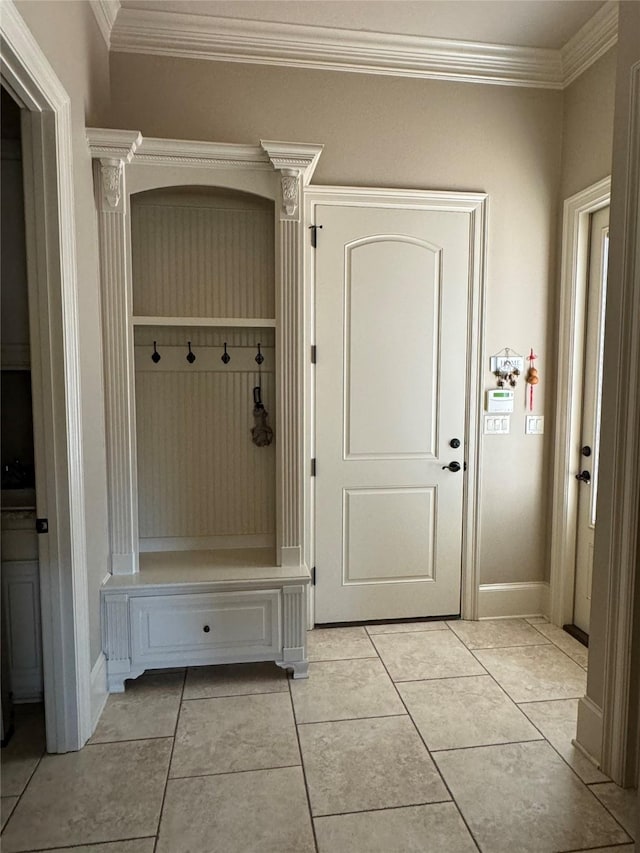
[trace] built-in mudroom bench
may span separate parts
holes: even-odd
[[[109,691],[123,691],[125,682],[152,668],[270,660],[301,678],[307,675],[306,633],[310,574],[304,558],[303,479],[309,472],[304,460],[304,341],[301,201],[322,149],[319,145],[266,142],[251,146],[141,138],[138,132],[92,129],[87,134],[94,163],[100,246],[111,573],[101,589],[103,641]]]

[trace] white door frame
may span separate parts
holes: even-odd
[[[463,516],[461,617],[472,621],[478,618],[479,566],[479,522],[481,511],[480,473],[481,469],[483,376],[487,221],[488,196],[484,193],[449,192],[349,187],[314,186],[305,189],[305,224],[310,227],[315,221],[315,208],[319,203],[357,206],[372,202],[389,207],[410,207],[462,212],[470,214],[470,252],[471,264],[467,323],[468,335],[468,389],[465,415],[466,469],[463,497]],[[304,388],[304,456],[306,473],[310,475],[310,461],[315,455],[315,388],[313,367],[311,361],[311,348],[315,343],[315,267],[311,242],[308,237],[305,241],[304,345],[305,359]],[[314,490],[312,477],[306,475],[304,491],[305,561],[309,566],[315,566]],[[309,628],[314,626],[313,587],[310,587]],[[322,232],[318,233],[318,241],[322,240]]]
[[[48,752],[63,752],[80,749],[91,735],[89,634],[80,377],[71,112],[69,97],[11,0],[3,0],[0,21],[0,78],[24,111],[22,124],[25,183],[25,207],[30,315],[32,379],[34,396],[34,431],[38,517],[48,517],[50,531],[39,540],[44,684],[47,745]]]
[[[559,626],[572,623],[575,580],[578,493],[580,485],[572,475],[577,472],[579,464],[577,449],[580,445],[583,372],[584,334],[586,314],[588,260],[591,214],[610,204],[611,179],[607,177],[564,201],[562,241],[556,394],[557,405],[553,476],[553,506],[551,526],[550,607],[550,621]]]

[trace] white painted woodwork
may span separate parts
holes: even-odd
[[[33,702],[42,701],[43,693],[42,650],[39,581],[39,565],[37,560],[27,561],[8,561],[3,559],[1,567],[3,610],[2,617],[5,621],[8,650],[10,685],[14,702]],[[33,530],[32,537],[37,536]]]
[[[137,571],[137,541],[138,535],[136,466],[133,416],[123,418],[120,412],[134,412],[134,389],[132,347],[132,331],[127,321],[131,313],[132,292],[128,249],[129,245],[128,204],[126,193],[124,163],[130,161],[140,141],[140,134],[123,134],[108,147],[108,157],[102,157],[95,165],[96,196],[98,200],[98,225],[100,244],[101,295],[104,351],[104,372],[111,571],[117,574]]]
[[[478,618],[483,619],[542,616],[548,616],[549,608],[549,584],[545,582],[517,582],[513,583],[481,584],[479,588],[479,597]]]
[[[268,200],[255,197],[249,202],[246,196],[193,189],[188,191],[161,190],[132,197],[131,229],[133,294],[133,315],[273,318],[275,314],[274,299],[274,229],[273,206]]]
[[[91,734],[89,620],[87,585],[86,522],[84,508],[82,420],[82,391],[80,385],[78,296],[71,103],[69,96],[15,6],[10,0],[3,3],[0,19],[0,77],[24,111],[22,119],[30,333],[36,479],[38,514],[49,519],[49,535],[39,538],[39,562],[43,577],[41,593],[44,685],[47,751],[62,752],[81,748]]]
[[[315,223],[323,226],[315,253],[317,366],[316,371],[316,451],[318,470],[316,481],[316,622],[324,622],[460,614],[464,473],[442,469],[452,461],[464,462],[466,394],[468,388],[467,317],[473,266],[468,212],[388,205],[372,200],[369,204],[317,207]],[[456,451],[448,445],[454,437],[462,442]]]
[[[15,492],[3,492],[3,502],[7,508],[7,501],[16,509],[3,508],[1,515],[2,527],[2,558],[1,569],[3,618],[6,628],[11,691],[15,702],[28,702],[41,701],[43,696],[43,680],[38,537],[35,530],[35,510],[30,508],[18,509],[21,503],[32,504],[36,494],[31,490],[15,490]]]
[[[252,443],[250,430],[253,425],[253,389],[258,383],[258,371],[225,373],[218,371],[193,372],[162,369],[166,353],[157,365],[147,359],[158,371],[138,371],[136,375],[136,400],[138,447],[138,504],[140,539],[167,537],[195,537],[271,535],[275,538],[275,445],[257,447]],[[262,398],[276,432],[274,374],[264,372],[262,376]],[[184,357],[186,346],[181,360],[189,367]]]
[[[159,664],[166,666],[168,662],[196,664],[200,662],[210,663],[213,658],[225,659],[231,651],[233,657],[244,656],[251,660],[269,659],[278,655],[281,648],[280,626],[281,622],[279,590],[246,591],[136,597],[131,602],[132,636],[132,660],[148,666]]]
[[[555,417],[556,435],[554,452],[553,503],[551,520],[550,621],[559,626],[573,622],[577,531],[577,508],[580,483],[574,479],[580,467],[582,387],[585,344],[584,337],[587,299],[588,252],[591,215],[609,204],[611,189],[611,178],[606,178],[564,201],[557,369],[557,409]]]
[[[127,474],[109,481],[110,502],[125,490],[124,512],[135,501],[141,515],[130,565],[103,588],[104,646],[109,691],[122,690],[126,678],[136,677],[149,666],[171,666],[176,661],[211,662],[270,659],[305,678],[308,569],[302,561],[302,329],[301,198],[321,153],[321,145],[263,142],[259,147],[139,138],[138,133],[97,129],[87,131],[93,157],[98,159],[96,188],[99,207],[121,214],[115,226],[102,222],[101,271],[112,309],[104,329],[106,353],[122,348],[121,361],[109,366],[121,374],[115,384],[120,405],[109,408],[108,441]],[[182,645],[192,629],[179,619],[170,649],[148,639],[176,606],[173,597],[196,595],[195,611],[209,605],[197,596],[231,591],[245,597],[260,591],[257,608],[215,611],[215,642],[199,647],[194,660]],[[251,441],[253,391],[260,375],[254,360],[257,342],[263,346],[262,395],[278,440],[268,448],[256,448]],[[132,599],[151,596],[157,600],[144,605],[148,642],[133,647]],[[269,642],[255,637],[256,612],[273,627]],[[225,341],[233,362],[221,368],[219,359]],[[154,339],[162,356],[158,366],[149,361]],[[136,218],[130,238],[126,231],[130,204]],[[188,340],[197,359],[193,366],[186,362]],[[274,232],[273,199],[278,204]],[[163,189],[137,198],[134,194]]]
[[[146,668],[182,665],[197,665],[266,660],[292,671],[295,678],[306,678],[308,668],[306,656],[306,603],[309,578],[306,569],[273,566],[273,551],[255,549],[233,551],[141,554],[141,570],[137,575],[111,577],[103,589],[105,651],[109,692],[122,692],[126,679],[138,677]]]
[[[592,454],[588,457],[580,456],[579,468],[591,472],[590,484],[580,483],[578,493],[578,503],[574,611],[573,623],[588,635],[589,631],[597,495],[600,434],[606,288],[608,248],[609,207],[604,207],[591,216],[584,365],[581,438],[581,446],[591,446]]]
[[[201,10],[198,15],[168,10],[123,7],[120,11],[111,32],[110,48],[114,51],[274,65],[480,83],[563,89],[617,41],[618,3],[607,1],[562,49],[548,49],[372,31],[208,15]]]

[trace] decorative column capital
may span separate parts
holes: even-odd
[[[292,143],[261,140],[261,146],[268,156],[274,168],[281,173],[282,218],[299,219],[299,212],[301,187],[309,184],[323,148],[322,145],[306,143]]]
[[[87,138],[92,158],[99,162],[99,183],[98,187],[102,212],[123,213],[124,206],[121,202],[124,191],[124,166],[132,161],[136,151],[142,142],[142,135],[137,131],[129,131],[89,128],[87,132]]]

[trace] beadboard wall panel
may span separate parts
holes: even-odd
[[[205,202],[201,193],[190,198],[185,194],[177,201],[170,196],[166,199],[154,191],[154,203],[132,199],[132,227],[133,313],[137,316],[231,317],[273,318],[275,314],[274,293],[274,208],[257,199],[258,208],[232,207],[228,200]]]
[[[240,372],[137,371],[136,377],[139,513],[140,538],[236,536],[275,535],[275,440],[269,447],[257,447],[252,443],[250,430],[253,425],[253,389],[258,383],[259,375],[257,370]],[[276,431],[274,374],[262,370],[262,398],[269,415],[269,423]]]

